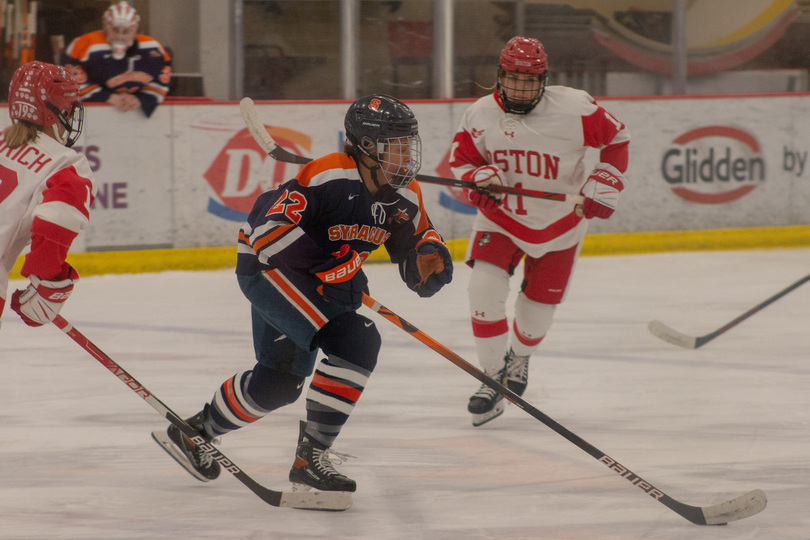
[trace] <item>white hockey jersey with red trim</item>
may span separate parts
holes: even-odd
[[[96,194],[96,190],[89,164],[84,156],[41,133],[36,142],[12,149],[7,146],[4,137],[0,136],[0,297],[5,298],[9,271],[32,238],[32,229],[41,237],[37,251],[27,256],[23,275],[33,274],[46,279],[57,273],[72,241],[89,221],[89,208]]]
[[[629,137],[628,129],[584,91],[562,86],[548,86],[536,109],[526,115],[506,114],[495,92],[478,100],[466,110],[454,139],[450,157],[450,164],[456,177],[464,179],[478,166],[494,164],[503,172],[506,185],[527,189],[578,195],[595,163],[585,164],[586,151],[591,148],[601,151],[597,161],[609,163],[622,172],[627,169]],[[555,249],[563,249],[580,242],[586,231],[586,222],[576,214],[572,204],[511,195],[507,195],[499,207],[490,211],[479,211],[473,226],[474,230],[506,233],[525,249],[527,245],[545,244],[556,240]]]

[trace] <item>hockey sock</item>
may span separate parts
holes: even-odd
[[[503,365],[503,357],[508,343],[509,329],[506,313],[506,300],[509,294],[509,276],[506,271],[491,264],[483,261],[476,261],[468,287],[471,321],[474,339],[480,364],[484,371],[493,373],[498,371]]]
[[[365,387],[371,372],[331,354],[328,358],[322,359],[318,365],[309,387],[306,400],[307,420],[306,435],[327,447],[332,445],[353,410]]]
[[[280,372],[258,363],[253,370],[238,373],[223,383],[212,400],[205,426],[207,431],[215,437],[257,421],[271,411],[293,402],[301,395],[304,378],[295,375]]]
[[[515,306],[515,316],[511,340],[511,348],[517,356],[527,356],[532,354],[550,329],[556,309],[556,305],[538,303],[528,299],[522,292],[518,296]]]

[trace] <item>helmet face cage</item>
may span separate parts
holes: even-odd
[[[504,107],[508,112],[516,114],[527,114],[538,104],[544,92],[547,79],[548,58],[541,43],[535,39],[522,37],[515,37],[508,42],[501,54],[498,75],[498,94]]]
[[[70,146],[75,143],[81,133],[83,122],[83,107],[79,99],[79,87],[72,75],[65,67],[40,62],[30,62],[18,68],[13,77],[9,89],[9,115],[12,122],[25,121],[44,129],[52,129],[55,137],[63,144]],[[58,125],[65,129],[65,136],[60,136]]]
[[[546,83],[546,73],[539,75],[525,74],[506,71],[499,68],[498,79],[498,95],[507,112],[515,114],[527,114],[533,110],[539,102],[544,92]]]
[[[50,103],[46,103],[46,107],[56,116],[59,122],[65,128],[65,134],[60,136],[57,129],[56,134],[62,144],[67,147],[72,147],[77,141],[83,129],[83,121],[84,109],[83,104],[79,101],[74,102],[69,111],[61,111],[56,107]]]
[[[380,165],[381,171],[388,184],[396,189],[404,188],[408,186],[417,174],[421,166],[421,139],[418,133],[414,135],[388,138],[377,142],[376,162]]]
[[[378,164],[383,175],[390,186],[396,189],[407,187],[416,175],[421,166],[421,140],[418,134],[418,123],[409,107],[395,98],[382,94],[361,97],[349,107],[344,122],[347,141],[350,147],[365,154]]]

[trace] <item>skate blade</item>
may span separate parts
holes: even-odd
[[[342,511],[351,508],[353,504],[352,493],[345,491],[322,491],[314,488],[306,484],[296,483],[292,483],[289,491],[284,493],[282,497],[282,506],[300,509],[331,511]]]
[[[182,451],[179,449],[169,437],[165,430],[160,431],[153,431],[151,435],[154,440],[180,465],[195,478],[203,482],[210,482],[210,479],[200,474],[193,466]]]
[[[480,414],[472,414],[472,424],[474,427],[478,427],[502,415],[505,410],[505,402],[501,399],[493,408],[493,409],[486,413]]]

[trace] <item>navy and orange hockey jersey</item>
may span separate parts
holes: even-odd
[[[86,102],[106,102],[112,93],[130,92],[137,96],[141,104],[141,108],[148,118],[168,93],[171,76],[171,58],[161,44],[149,36],[136,35],[134,43],[126,52],[124,58],[117,60],[113,58],[111,47],[102,31],[95,31],[81,36],[72,41],[62,56],[62,64],[71,69],[80,86],[80,99]]]
[[[295,178],[259,196],[239,234],[236,273],[249,275],[271,268],[288,269],[299,272],[306,272],[327,261],[346,243],[365,260],[371,252],[384,244],[393,263],[401,263],[407,260],[409,252],[422,240],[443,241],[432,225],[425,210],[419,185],[415,180],[407,188],[382,190],[382,197],[374,198],[364,185],[353,158],[344,153],[334,153],[315,160],[303,167]]]

